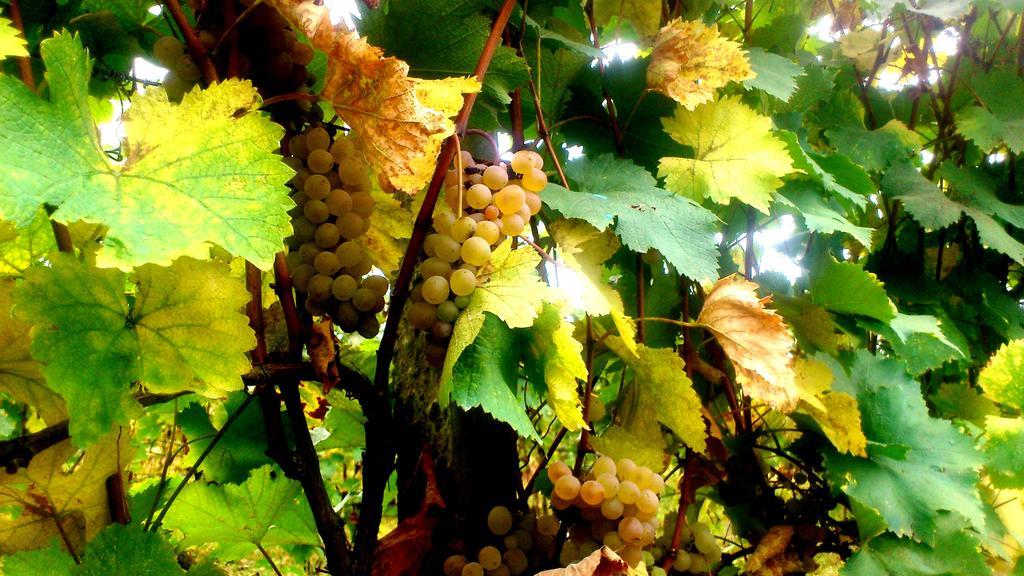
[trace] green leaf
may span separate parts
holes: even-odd
[[[26,48],[26,42],[21,36],[10,20],[4,17],[0,16],[0,61],[9,56],[14,56],[19,57],[28,55]]]
[[[572,192],[550,183],[543,194],[544,203],[568,217],[584,219],[601,231],[612,226],[625,245],[637,252],[645,252],[652,248],[659,250],[680,273],[698,280],[711,280],[718,276],[718,251],[714,240],[717,218],[709,211],[684,198],[677,197],[658,188],[654,179],[647,171],[631,162],[603,155],[595,159],[582,158],[566,165],[566,173],[578,190]]]
[[[179,566],[174,549],[157,532],[145,531],[139,523],[127,526],[115,523],[107,527],[86,547],[83,562],[71,571],[71,576],[135,576],[141,574],[149,576],[175,576],[184,575],[185,571]]]
[[[251,368],[246,354],[256,343],[246,317],[239,310],[250,299],[241,282],[228,274],[228,265],[182,258],[169,268],[149,264],[138,269],[134,297],[125,297],[127,276],[119,270],[94,268],[67,254],[53,254],[50,267],[37,266],[29,270],[16,298],[20,318],[36,326],[32,344],[32,355],[42,363],[47,382],[74,408],[70,431],[79,447],[89,444],[117,423],[124,424],[137,407],[130,393],[132,383],[138,381],[151,391],[170,393],[188,390],[215,397],[240,387],[240,376]]]
[[[945,512],[939,515],[935,546],[931,546],[906,538],[900,538],[890,534],[885,534],[872,539],[847,562],[840,574],[846,576],[986,576],[991,574],[991,569],[987,567],[977,534],[965,528],[962,519],[954,513]]]
[[[583,345],[573,337],[573,325],[565,320],[557,307],[547,304],[531,328],[519,330],[518,334],[522,342],[517,348],[522,351],[525,369],[532,383],[544,383],[547,391],[547,400],[561,424],[571,431],[576,431],[586,426],[583,416],[578,382],[588,378],[587,366],[582,357]]]
[[[972,92],[981,99],[983,105],[970,107],[960,112],[956,124],[958,131],[966,138],[972,140],[985,152],[1001,145],[1006,145],[1012,152],[1019,153],[1024,152],[1024,112],[1019,103],[1024,100],[1024,81],[1013,70],[999,69],[971,79]]]
[[[893,120],[876,130],[867,130],[862,127],[841,127],[827,130],[826,134],[829,140],[840,153],[850,158],[866,170],[871,171],[881,171],[891,164],[910,157],[922,144],[920,136],[909,130],[899,120]]]
[[[317,450],[338,449],[349,451],[363,448],[365,444],[365,438],[364,429],[365,419],[358,401],[347,397],[343,392],[333,390],[327,395],[331,406],[321,426],[331,434],[325,439],[317,443]]]
[[[855,396],[860,408],[863,430],[868,440],[868,459],[831,452],[825,453],[825,464],[832,487],[843,492],[865,512],[856,514],[859,522],[864,517],[880,516],[889,530],[900,536],[908,536],[934,546],[942,536],[941,511],[957,511],[979,530],[984,528],[984,513],[976,488],[978,480],[977,467],[983,462],[970,438],[957,431],[950,422],[930,417],[917,382],[909,378],[900,362],[876,357],[863,350],[856,353],[845,369],[828,358],[836,378],[832,389]]]
[[[998,402],[1019,410],[1024,410],[1024,340],[1016,340],[1005,344],[993,355],[988,364],[979,375],[978,382],[987,396]]]
[[[885,322],[892,320],[896,313],[895,307],[889,299],[882,284],[873,273],[867,271],[857,264],[837,261],[830,256],[823,256],[816,262],[810,275],[810,285],[809,290],[811,303],[833,312],[867,316]]]
[[[47,386],[39,365],[31,356],[30,325],[12,316],[14,282],[9,280],[0,280],[0,394],[7,394],[13,401],[28,404],[46,424],[55,424],[67,418],[67,411],[62,397]]]
[[[289,202],[284,185],[292,171],[271,151],[277,148],[283,129],[258,113],[259,96],[249,82],[230,80],[187,96],[180,105],[170,105],[161,89],[133,99],[131,109],[125,114],[126,160],[123,165],[113,165],[101,150],[88,100],[91,65],[78,37],[65,33],[44,41],[41,48],[50,100],[41,99],[12,77],[0,75],[0,169],[9,175],[0,191],[0,217],[23,227],[31,223],[41,203],[58,207],[52,217],[59,222],[85,221],[107,225],[109,231],[97,257],[105,265],[127,267],[150,262],[167,264],[180,255],[204,255],[212,242],[267,269],[289,231]]]
[[[786,183],[779,192],[780,202],[789,204],[797,210],[803,217],[805,224],[809,230],[824,233],[841,232],[849,235],[865,246],[871,246],[872,228],[857,226],[851,222],[841,213],[832,207],[821,195],[817,186],[805,180],[794,180]]]
[[[593,4],[593,13],[597,25],[603,27],[614,21],[619,24],[626,22],[630,22],[642,39],[649,39],[654,37],[658,31],[661,19],[661,7],[657,2],[630,0],[595,0]]]
[[[31,265],[42,261],[51,252],[57,249],[50,221],[44,210],[40,209],[28,226],[19,231],[12,223],[0,220],[0,276],[19,276]]]
[[[908,212],[923,226],[928,229],[941,229],[958,221],[965,207],[949,198],[941,189],[927,179],[909,162],[903,162],[892,167],[886,171],[882,181],[882,186],[885,193],[902,201]]]
[[[475,339],[461,354],[453,370],[451,380],[451,399],[464,410],[479,407],[497,420],[507,423],[521,436],[528,438],[541,439],[525,410],[523,401],[517,397],[519,354],[516,344],[516,337],[513,331],[492,314],[484,313],[483,322]]]
[[[998,488],[1004,488],[1017,489],[1024,488],[1024,418],[1004,418],[996,416],[989,416],[986,420],[985,429],[986,441],[984,447],[986,462],[985,466],[993,485]]]
[[[812,179],[820,183],[825,190],[838,196],[861,208],[866,207],[870,195],[877,191],[877,187],[868,174],[859,166],[844,156],[836,154],[826,156],[810,152],[805,143],[800,141],[796,134],[787,130],[779,130],[776,135],[786,146],[793,160],[795,168],[804,172]]]
[[[770,118],[759,114],[742,103],[739,97],[729,97],[701,105],[692,112],[678,106],[674,117],[662,121],[666,131],[676,141],[693,149],[694,158],[661,158],[658,174],[665,179],[667,189],[698,201],[708,198],[719,204],[728,204],[733,197],[767,214],[774,193],[782,184],[781,177],[794,171],[791,160],[783,143],[771,134],[772,122]]]
[[[179,545],[186,546],[209,544],[228,549],[235,554],[244,554],[252,551],[255,544],[264,542],[272,538],[279,522],[288,515],[296,513],[306,515],[310,514],[298,482],[288,479],[276,467],[269,465],[255,470],[244,483],[223,485],[192,483],[183,490],[164,519],[164,526],[182,531],[185,536]],[[305,544],[319,545],[319,536],[313,531],[305,535]],[[226,557],[232,554],[222,551]]]
[[[0,557],[0,572],[7,576],[68,576],[75,566],[75,562],[58,540],[54,540],[49,546]]]
[[[757,47],[753,47],[747,50],[746,54],[752,70],[757,74],[753,79],[743,81],[743,86],[748,89],[759,89],[783,101],[788,101],[797,89],[797,78],[804,74],[804,69],[788,58],[771,53]]]
[[[265,453],[267,442],[264,422],[260,409],[250,405],[223,434],[217,444],[212,448],[204,461],[202,469],[204,477],[212,481],[227,483],[243,482],[252,470],[272,462]],[[177,423],[189,442],[189,451],[182,456],[185,465],[194,465],[199,456],[208,448],[209,444],[229,415],[235,411],[246,398],[247,392],[239,391],[229,395],[223,403],[213,403],[210,415],[200,402],[192,402],[178,414]]]

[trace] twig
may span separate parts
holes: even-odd
[[[297,310],[292,289],[292,284],[283,253],[278,252],[275,257],[274,268],[275,279],[273,288],[281,304],[289,341],[289,357],[296,359],[300,358],[303,346],[303,326]]]
[[[624,151],[622,147],[622,133],[618,124],[615,104],[604,82],[605,74],[605,70],[604,57],[597,59],[598,67],[601,81],[602,95],[607,104],[607,110],[613,134],[616,151],[618,156],[622,157]],[[590,29],[594,47],[601,52],[601,43],[596,24],[593,7],[593,0],[588,0],[584,8]]]
[[[262,271],[250,262],[246,260],[245,267],[245,277],[247,290],[250,294],[250,299],[246,306],[246,313],[248,317],[250,327],[254,330],[256,341],[256,346],[251,352],[252,360],[255,365],[261,365],[265,363],[267,358],[267,351],[265,335],[265,325],[262,300]]]
[[[562,440],[568,432],[567,428],[563,427],[553,440],[552,444],[545,454],[536,471],[532,474],[523,491],[524,499],[523,505],[531,493],[541,470],[544,470],[556,451]]]
[[[217,83],[219,79],[217,71],[208,53],[188,19],[178,0],[164,0],[164,4],[182,35],[192,57],[198,64],[207,85]]]
[[[274,104],[287,101],[304,101],[315,102],[319,100],[319,96],[315,94],[298,92],[281,94],[265,99],[262,104],[261,108],[265,108]]]
[[[256,542],[255,545],[267,561],[270,566],[274,572],[278,576],[283,576],[282,572],[278,568],[271,557],[262,545],[258,542]]]
[[[33,75],[30,55],[17,57],[18,66],[21,79],[34,93],[36,86]],[[11,20],[14,26],[19,32],[23,39],[27,40],[20,8],[20,0],[11,0],[10,5],[10,12]]]
[[[550,136],[544,117],[538,92],[531,77],[528,81],[528,86],[532,95],[535,104],[538,135],[544,142],[560,180],[562,186],[569,190],[569,185]]]

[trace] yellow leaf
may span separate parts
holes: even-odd
[[[831,390],[833,374],[827,365],[814,359],[797,359],[794,363],[795,381],[799,391],[800,401],[798,410],[811,416],[818,424],[825,435],[839,451],[865,457],[867,440],[862,430],[860,410],[856,399],[847,393]]]
[[[601,231],[584,221],[575,219],[564,219],[553,223],[547,228],[560,249],[560,255],[565,265],[579,274],[579,289],[586,311],[595,316],[610,315],[619,335],[631,353],[636,353],[636,329],[634,321],[625,314],[623,302],[619,293],[601,279],[602,264],[617,251],[620,246],[617,236],[609,230]]]
[[[30,405],[44,422],[52,425],[67,418],[64,400],[47,386],[38,364],[32,357],[30,351],[30,324],[12,316],[14,281],[4,279],[0,284],[0,394],[8,394],[14,401]]]
[[[772,121],[769,117],[763,116],[741,103],[740,97],[735,96],[701,105],[691,112],[679,106],[674,116],[662,120],[665,129],[674,140],[693,149],[694,158],[664,157],[659,162],[659,175],[666,179],[666,188],[698,201],[708,198],[720,204],[728,204],[733,197],[767,214],[774,193],[782,184],[780,177],[795,171],[785,145],[771,134]]]
[[[587,426],[582,414],[582,404],[580,398],[578,381],[587,379],[588,374],[587,367],[582,357],[582,344],[573,337],[573,326],[562,317],[557,307],[547,305],[532,327],[531,334],[531,348],[544,363],[543,373],[547,389],[547,399],[559,420],[567,429],[573,432]]]
[[[853,60],[856,68],[862,72],[872,70],[878,56],[879,47],[883,40],[879,30],[872,28],[866,28],[861,30],[850,32],[844,35],[840,42],[840,50],[842,55]],[[891,59],[897,51],[890,51],[889,59]]]
[[[697,321],[712,332],[733,364],[738,380],[747,394],[785,413],[795,408],[798,397],[790,355],[795,343],[783,319],[773,311],[765,308],[771,297],[759,299],[756,293],[758,285],[737,275],[732,275],[718,281],[708,294]]]
[[[359,243],[365,248],[373,264],[387,275],[390,276],[394,274],[405,251],[405,244],[402,240],[410,238],[416,213],[406,207],[397,199],[395,194],[389,194],[374,187],[372,194],[375,201],[375,207],[369,230],[359,239]]]
[[[716,25],[706,26],[700,20],[686,21],[675,19],[660,30],[657,37],[647,74],[648,87],[671,97],[688,110],[713,99],[716,91],[731,81],[742,81],[756,77],[740,44],[721,36]]]
[[[0,472],[0,555],[42,547],[59,538],[58,523],[72,546],[80,552],[86,542],[94,537],[110,520],[106,483],[109,477],[121,473],[131,459],[128,434],[115,432],[104,438],[84,452],[69,471],[65,471],[64,465],[77,451],[70,441],[66,440],[42,451],[33,458],[28,467],[11,474]]]
[[[328,54],[328,68],[321,96],[331,102],[336,112],[353,130],[359,139],[359,148],[375,172],[394,188],[415,194],[430,177],[443,140],[454,132],[454,123],[449,119],[458,113],[463,101],[453,94],[479,91],[480,83],[470,78],[453,78],[426,81],[408,77],[409,66],[400,59],[384,56],[382,50],[369,44],[355,32],[332,26],[326,7],[316,6],[306,0],[268,0],[270,4],[306,33],[314,47]]]
[[[510,328],[526,328],[531,326],[538,315],[544,301],[552,299],[553,294],[541,280],[536,269],[541,257],[533,250],[528,248],[511,250],[511,242],[505,241],[493,251],[490,265],[494,270],[470,295],[470,304],[462,311],[455,324],[442,371],[439,400],[442,406],[447,404],[452,373],[455,365],[462,353],[476,338],[483,324],[486,312],[493,314],[503,321]]]
[[[643,40],[648,40],[657,33],[661,17],[661,5],[656,2],[640,0],[593,0],[593,10],[596,23],[600,26],[606,26],[614,17],[617,21],[619,26],[625,21],[630,23]],[[615,36],[619,35],[617,30]]]
[[[26,42],[7,18],[0,16],[0,62],[7,56],[15,56],[20,57],[29,55],[26,49]]]

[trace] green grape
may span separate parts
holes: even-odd
[[[332,223],[326,222],[317,227],[314,236],[314,240],[319,247],[327,249],[332,249],[337,245],[341,238],[339,227]]]
[[[352,203],[351,207],[351,211],[357,214],[366,220],[373,214],[375,206],[375,202],[372,196],[369,192],[357,192],[350,195]]]
[[[552,483],[556,483],[560,478],[571,474],[571,470],[564,462],[557,460],[551,460],[548,465],[546,470],[549,478]]]
[[[504,506],[495,506],[489,512],[487,518],[487,525],[492,534],[499,536],[503,536],[511,530],[512,524],[512,517],[508,508]]]
[[[501,540],[506,550],[511,550],[517,548],[519,544],[518,540],[514,534],[508,534]]]
[[[529,171],[534,167],[532,161],[529,150],[521,150],[514,153],[511,160],[511,166],[514,172],[520,174],[524,174]]]
[[[621,538],[627,543],[639,541],[643,534],[643,525],[641,521],[634,517],[626,517],[621,520],[618,525],[618,532]]]
[[[601,505],[601,513],[603,517],[609,520],[614,520],[620,518],[624,512],[624,506],[621,500],[616,497],[604,501]]]
[[[616,463],[616,465],[618,476],[621,480],[631,480],[633,474],[637,467],[637,466],[633,460],[628,458],[621,458]]]
[[[328,219],[330,212],[326,204],[320,200],[308,200],[303,207],[303,214],[309,221],[315,224],[319,224],[324,222]]]
[[[334,279],[331,287],[331,291],[334,298],[340,301],[346,301],[350,300],[358,289],[358,281],[352,276],[345,274],[341,274]]]
[[[341,267],[337,257],[333,251],[323,251],[318,254],[314,261],[314,267],[319,274],[329,276],[333,276]]]
[[[309,152],[308,148],[305,141],[305,135],[299,134],[290,138],[288,144],[290,154],[301,159],[305,160]]]
[[[713,535],[709,531],[694,529],[694,544],[698,551],[705,555],[708,555],[720,550],[718,545]]]
[[[508,184],[508,174],[505,166],[500,164],[487,167],[482,174],[482,183],[492,190],[499,190]]]
[[[461,576],[484,576],[485,572],[483,567],[480,563],[474,562],[470,562],[465,565],[461,572]]]
[[[679,572],[684,572],[688,571],[691,565],[691,556],[686,550],[679,550],[673,562],[672,568]]]
[[[423,252],[429,257],[436,257],[436,252],[435,248],[440,237],[440,234],[436,233],[430,233],[425,238],[422,246],[423,248]]]
[[[488,220],[484,220],[476,224],[475,236],[481,238],[487,242],[487,244],[493,246],[498,242],[501,233],[497,224]]]
[[[425,301],[432,304],[438,305],[448,299],[450,290],[448,281],[444,277],[438,276],[434,276],[424,280],[422,293]]]
[[[435,339],[440,340],[446,340],[451,336],[453,329],[453,324],[439,321],[433,325],[432,333]]]
[[[469,169],[475,166],[475,161],[471,153],[465,149],[460,152],[460,157],[456,160],[462,163],[463,171]]]
[[[351,302],[342,302],[338,307],[336,312],[333,317],[338,326],[344,331],[349,332],[356,330],[360,320],[360,315]]]
[[[451,211],[443,210],[438,210],[433,216],[432,222],[434,230],[442,234],[450,234],[451,228],[453,224],[456,220],[456,216]]]
[[[581,485],[580,480],[571,474],[567,474],[560,477],[554,484],[553,493],[563,500],[570,501],[574,499],[580,491]]]
[[[434,249],[436,257],[447,262],[452,263],[456,262],[460,258],[461,245],[450,236],[442,235],[434,242]]]
[[[368,312],[374,308],[379,297],[377,293],[367,288],[358,288],[352,298],[352,302],[356,309],[362,312]]]
[[[366,255],[364,254],[363,258],[355,265],[347,268],[346,271],[355,277],[361,277],[368,273],[372,270],[372,263]]]
[[[306,292],[309,280],[311,279],[316,272],[312,265],[306,264],[302,264],[291,271],[291,279],[294,287],[300,292]]]
[[[352,267],[359,263],[363,258],[364,250],[362,246],[356,242],[350,240],[340,244],[336,249],[335,253],[339,260],[340,265],[344,268]]]
[[[618,498],[626,505],[631,505],[635,503],[639,497],[640,491],[636,484],[630,480],[620,481],[617,494]],[[622,468],[620,464],[620,478]]]
[[[159,63],[169,67],[177,58],[185,53],[185,48],[181,41],[173,36],[162,36],[154,43],[153,52],[154,57]]]
[[[359,323],[358,330],[359,335],[366,339],[370,339],[376,337],[380,329],[380,324],[378,320],[374,315],[362,317]]]
[[[331,185],[328,179],[321,174],[312,174],[305,182],[303,186],[303,190],[308,198],[315,200],[324,200],[329,194],[331,189]]]
[[[471,300],[468,296],[457,296],[454,300],[454,304],[461,309],[465,309],[470,304]]]
[[[624,547],[625,545],[617,531],[611,530],[605,534],[602,540],[603,544],[613,550],[618,550]]]
[[[472,209],[482,210],[488,206],[491,202],[493,194],[490,188],[483,184],[475,184],[465,191],[465,195],[466,201]]]
[[[343,183],[350,186],[361,186],[368,178],[367,174],[368,168],[365,162],[356,158],[350,158],[343,164],[339,165],[337,172]]]
[[[290,75],[293,67],[293,62],[290,54],[282,52],[273,57],[268,64],[268,69],[271,77],[277,80],[284,80]]]
[[[420,267],[420,274],[425,279],[436,276],[440,276],[446,278],[451,274],[451,265],[447,262],[436,257],[430,257],[423,261]]]
[[[308,297],[317,302],[322,302],[327,300],[331,295],[331,288],[334,280],[329,276],[319,274],[315,274],[309,281],[307,287]]]
[[[454,323],[461,311],[451,300],[446,300],[437,306],[437,319],[443,322]]]
[[[529,207],[525,202],[516,213],[524,222],[524,226],[529,223],[530,217],[531,216]]]
[[[696,554],[691,554],[691,564],[688,571],[692,574],[706,574],[708,571],[708,564],[706,560],[703,556]]]
[[[311,298],[307,298],[304,303],[305,310],[312,316],[320,316],[326,313],[325,306],[328,302],[324,301],[324,302],[315,301]]]
[[[330,213],[335,216],[342,216],[348,213],[352,210],[353,202],[352,197],[344,190],[339,188],[330,191],[325,200],[327,206]]]
[[[450,235],[456,242],[462,242],[474,234],[477,224],[475,220],[468,216],[464,216],[454,222],[450,228]]]
[[[306,142],[307,146],[310,151],[317,150],[328,150],[330,143],[330,137],[327,131],[321,126],[315,126],[306,131]]]
[[[370,289],[380,296],[384,296],[387,292],[389,288],[389,284],[386,277],[380,275],[367,276],[362,281],[362,287]]]
[[[591,506],[598,506],[605,500],[605,490],[602,484],[594,480],[589,480],[584,482],[580,488],[580,495],[582,500],[587,504]]]
[[[603,474],[610,474],[615,475],[617,470],[614,459],[607,456],[600,456],[595,462],[591,471],[595,476],[599,476]]]
[[[303,208],[309,199],[303,191],[296,191],[289,196],[298,208]]]
[[[330,146],[329,150],[338,165],[340,170],[341,166],[346,160],[350,156],[354,153],[354,145],[347,137],[340,137]]]
[[[453,272],[449,278],[450,287],[453,293],[457,296],[467,296],[472,293],[476,286],[476,278],[474,273],[466,269],[460,269]],[[457,307],[453,301],[453,306]]]
[[[311,150],[306,158],[307,167],[313,174],[325,174],[331,170],[334,165],[334,160],[332,155],[326,150]]]
[[[462,244],[460,254],[464,261],[475,266],[482,266],[490,260],[491,254],[490,244],[484,239],[480,237],[473,237],[468,239]]]
[[[591,396],[588,406],[588,417],[591,422],[596,422],[602,420],[606,414],[606,405],[596,396]]]
[[[520,549],[509,549],[502,555],[503,563],[508,567],[510,575],[517,576],[525,573],[529,565],[529,561],[524,551]]]
[[[320,253],[320,248],[313,242],[304,242],[299,248],[298,252],[303,263],[313,264],[317,255]]]
[[[655,493],[646,489],[641,491],[636,503],[637,508],[644,514],[652,514],[657,512],[659,504],[659,498]]]
[[[415,302],[409,308],[408,317],[411,324],[416,328],[420,330],[426,331],[432,328],[437,319],[438,307],[425,302]]]
[[[653,474],[653,472],[648,466],[638,466],[636,470],[633,473],[633,481],[642,489],[646,489],[650,483],[650,478]]]
[[[525,230],[525,222],[523,218],[515,213],[502,216],[502,232],[509,236],[517,236]]]
[[[494,195],[494,204],[504,214],[512,214],[518,211],[525,201],[525,192],[520,186],[513,184],[509,184],[503,188]]]
[[[619,486],[619,481],[615,474],[605,472],[596,477],[596,481],[600,483],[604,487],[605,497],[607,498],[611,498],[617,495]],[[595,464],[595,470],[597,467]]]
[[[367,231],[368,227],[363,218],[353,212],[350,212],[338,218],[338,227],[342,236],[348,241],[363,235]]]
[[[478,560],[485,570],[495,570],[501,563],[502,556],[500,551],[495,546],[485,546],[478,552]]]
[[[294,270],[300,265],[307,262],[303,262],[300,252],[296,251],[291,251],[286,255],[285,260],[286,266],[288,270]]]
[[[287,182],[299,190],[303,188],[305,182],[311,174],[304,167],[296,172],[295,176],[294,176]]]
[[[545,515],[537,518],[536,527],[539,534],[553,537],[557,534],[559,527],[559,521],[554,515]]]
[[[648,488],[656,494],[661,494],[664,489],[665,485],[664,478],[660,474],[654,473],[651,478],[650,487]]]
[[[483,212],[484,215],[487,220],[493,221],[497,220],[500,216],[500,210],[493,204],[486,207]]]
[[[443,571],[446,576],[461,576],[464,568],[468,561],[466,557],[462,555],[452,555],[445,560],[443,566]]]
[[[546,174],[541,170],[537,168],[534,168],[524,174],[522,178],[522,187],[529,192],[539,192],[545,188],[548,180]]]

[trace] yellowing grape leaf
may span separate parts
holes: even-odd
[[[780,177],[796,171],[784,143],[771,134],[772,120],[766,116],[762,116],[743,104],[738,96],[704,104],[691,112],[679,106],[674,116],[662,120],[665,130],[674,140],[693,149],[695,158],[663,157],[659,163],[659,175],[665,179],[667,189],[698,201],[707,198],[724,205],[734,197],[766,214],[774,193],[782,184]]]
[[[394,275],[406,250],[402,240],[410,238],[416,213],[403,206],[394,194],[388,194],[376,188],[371,192],[376,203],[369,230],[359,239],[359,243],[365,248],[373,264],[388,276]]]
[[[602,547],[581,560],[564,568],[558,568],[539,572],[535,576],[626,576],[634,573],[623,559],[611,549],[606,546]],[[646,570],[642,570],[641,574],[647,574]]]
[[[243,285],[230,276],[227,264],[181,258],[172,267],[144,266],[136,271],[134,295],[125,296],[126,275],[118,270],[96,268],[62,252],[51,256],[52,267],[32,267],[15,296],[18,316],[33,325],[32,355],[40,362],[49,385],[77,410],[71,415],[70,432],[79,447],[93,443],[114,424],[124,424],[137,407],[130,390],[135,381],[152,391],[170,393],[188,389],[213,398],[241,386],[240,376],[251,368],[245,353],[255,345],[255,338],[241,309],[250,298]]]
[[[45,423],[54,424],[67,418],[67,414],[64,401],[58,394],[47,387],[38,364],[31,356],[29,331],[31,326],[12,316],[14,283],[10,280],[0,280],[0,395],[7,394],[14,401],[30,405]]]
[[[582,357],[583,345],[573,337],[573,325],[563,318],[558,307],[547,305],[543,310],[527,334],[522,334],[526,348],[524,363],[529,374],[535,362],[547,388],[547,399],[559,420],[569,431],[576,431],[586,426],[582,413],[578,381],[587,379],[588,373],[587,367]]]
[[[575,219],[562,219],[552,223],[548,229],[560,249],[559,255],[565,265],[579,274],[579,290],[586,312],[595,316],[610,315],[619,335],[632,354],[636,352],[636,329],[634,321],[624,313],[624,307],[620,294],[602,279],[602,264],[616,252],[620,246],[617,236],[609,230],[601,231],[584,221]]]
[[[624,22],[630,23],[643,40],[648,40],[656,35],[661,17],[661,7],[657,2],[630,0],[593,0],[593,10],[596,24],[603,27],[614,19],[620,26]],[[620,35],[616,32],[615,37]]]
[[[40,262],[51,252],[57,248],[49,218],[44,209],[39,209],[36,215],[27,227],[19,231],[11,222],[0,221],[0,276],[18,276],[32,264]]]
[[[284,130],[259,112],[260,98],[248,81],[230,80],[187,95],[179,106],[169,103],[163,90],[153,90],[132,99],[132,108],[125,113],[125,162],[119,166],[110,162],[99,145],[96,121],[89,104],[90,62],[79,38],[65,32],[42,42],[41,53],[47,68],[48,100],[39,97],[14,78],[0,75],[0,173],[6,174],[0,190],[0,216],[21,228],[31,223],[42,203],[57,207],[52,219],[67,223],[80,220],[107,225],[107,235],[96,257],[101,264],[128,268],[150,262],[168,264],[180,255],[204,256],[212,243],[267,270],[290,230],[287,210],[292,206],[284,184],[294,173],[274,154]]]
[[[98,533],[110,520],[106,488],[107,478],[122,471],[132,458],[127,431],[120,431],[105,436],[87,450],[69,471],[64,468],[65,463],[76,453],[76,449],[68,439],[46,449],[33,457],[28,467],[11,474],[0,471],[0,555],[45,546],[52,540],[59,538],[58,523],[72,546],[80,553],[86,542]]]
[[[647,83],[649,88],[667,95],[675,100],[686,109],[691,111],[699,105],[714,99],[715,91],[732,81],[742,81],[756,77],[739,43],[729,40],[719,34],[717,25],[707,26],[700,20],[690,21],[675,19],[662,28],[657,35],[651,60],[647,70]]]
[[[988,364],[979,375],[979,383],[986,395],[998,402],[1019,410],[1024,409],[1024,340],[1015,340],[1004,345],[993,355]]]
[[[759,299],[756,293],[758,285],[737,275],[732,275],[718,281],[707,296],[697,321],[712,332],[733,364],[738,381],[751,397],[765,402],[772,407],[784,412],[792,410],[796,405],[799,395],[795,384],[790,352],[795,343],[782,317],[764,306],[772,301],[770,297]]]
[[[493,250],[490,265],[493,269],[488,278],[474,290],[470,297],[470,303],[462,312],[456,321],[442,370],[438,401],[443,406],[448,404],[453,369],[461,354],[476,338],[483,324],[486,312],[493,314],[503,321],[509,328],[526,328],[532,326],[540,311],[544,301],[552,298],[553,294],[540,278],[536,269],[542,258],[533,250],[528,248],[512,250],[510,241],[505,241]]]
[[[652,394],[632,394],[627,398],[630,402],[621,423],[611,425],[597,436],[591,437],[591,443],[596,452],[616,459],[625,458],[633,459],[638,465],[646,466],[659,473],[665,466],[665,441],[658,419],[649,417],[657,411]]]
[[[305,0],[270,0],[271,4],[309,36],[313,46],[327,54],[328,68],[321,96],[331,102],[336,112],[355,132],[359,139],[359,148],[374,171],[396,189],[415,194],[430,177],[443,140],[454,132],[454,124],[449,118],[457,114],[463,103],[455,94],[478,92],[480,83],[470,78],[425,80],[408,77],[409,65],[400,59],[383,56],[382,50],[369,44],[355,32],[333,26],[326,8],[314,6]]]
[[[840,452],[866,457],[867,440],[862,430],[860,410],[855,398],[849,394],[831,389],[831,384],[834,378],[830,368],[825,364],[816,360],[799,358],[794,363],[795,381],[798,389],[800,402],[797,409],[808,414],[816,421],[825,435]]]
[[[9,56],[29,56],[26,47],[26,42],[19,34],[17,30],[7,18],[0,16],[0,61]]]

